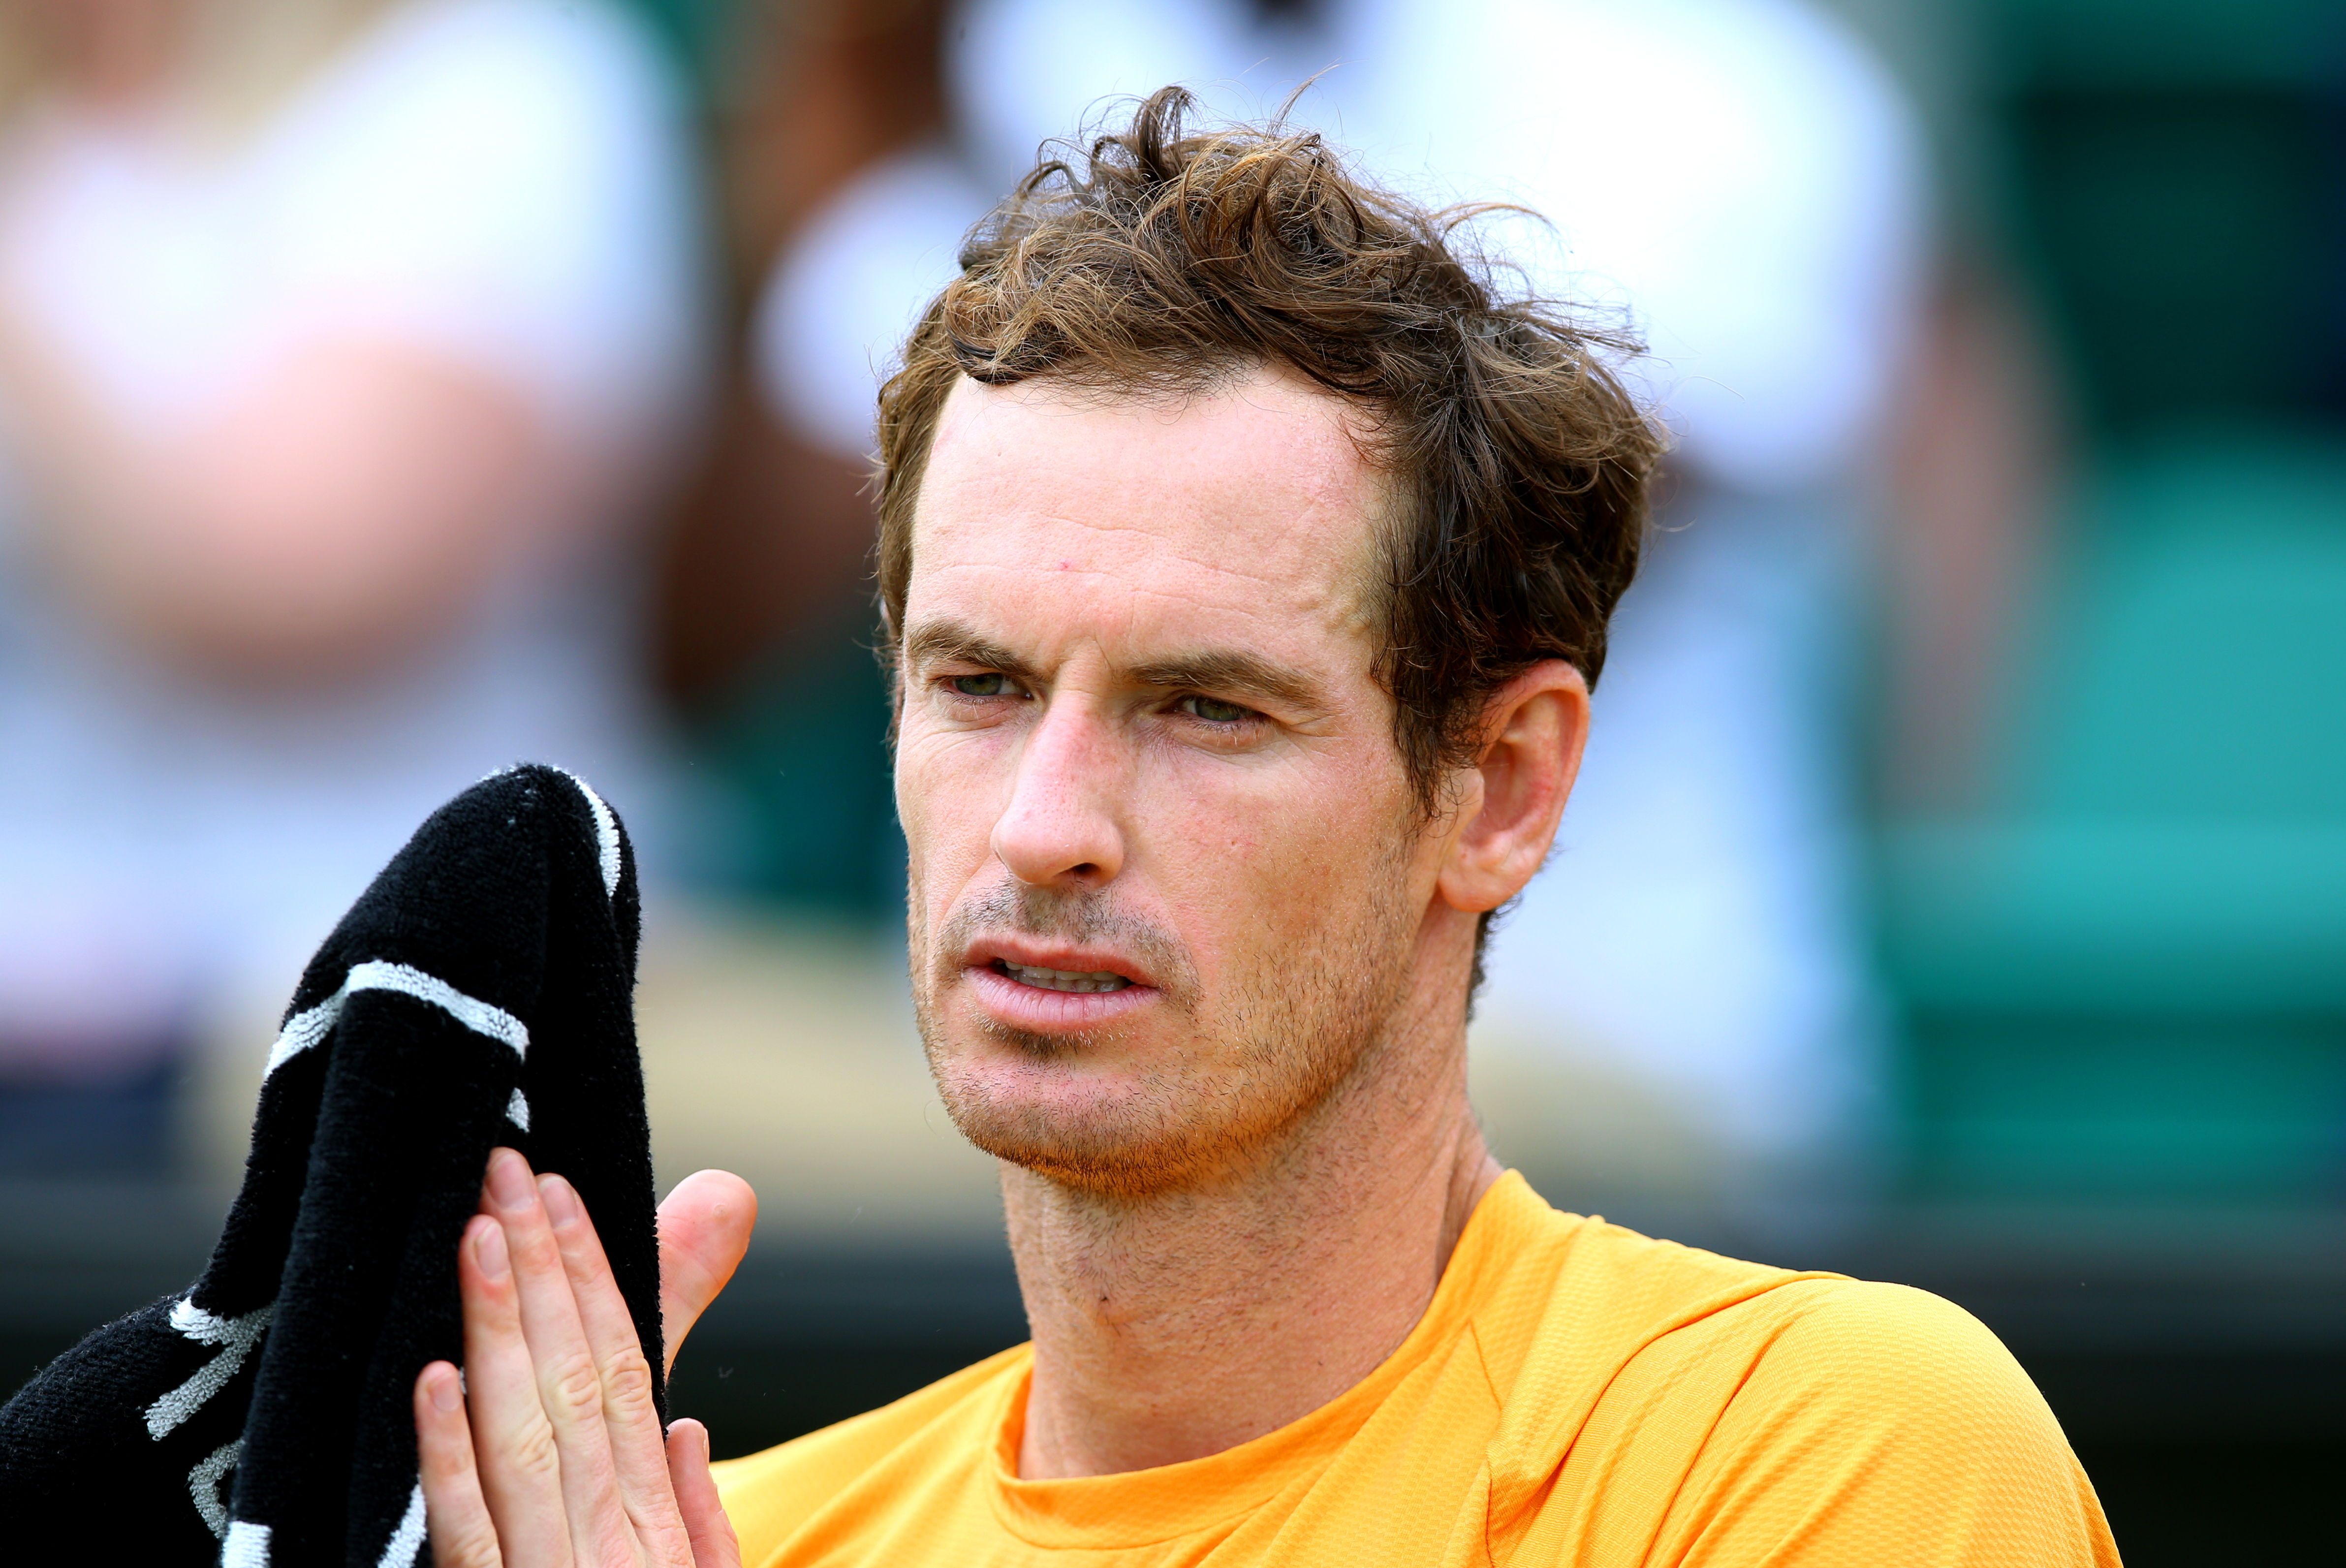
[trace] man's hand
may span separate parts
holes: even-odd
[[[535,1176],[516,1152],[502,1148],[492,1154],[481,1208],[460,1241],[459,1271],[464,1319],[465,1377],[443,1360],[418,1374],[414,1407],[428,1522],[436,1568],[568,1568],[572,1563],[638,1563],[658,1568],[738,1568],[740,1553],[710,1476],[708,1432],[698,1421],[678,1420],[662,1440],[648,1369],[627,1307],[576,1191],[559,1176]],[[702,1171],[680,1184],[659,1210],[661,1308],[668,1359],[747,1250],[756,1198],[739,1176]]]

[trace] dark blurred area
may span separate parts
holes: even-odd
[[[191,1278],[224,1212],[274,1017],[312,940],[435,800],[523,753],[595,777],[646,845],[648,925],[639,1014],[662,1180],[712,1164],[748,1175],[764,1200],[759,1246],[678,1364],[676,1401],[740,1453],[873,1406],[1025,1335],[986,1161],[958,1140],[927,1086],[901,983],[901,867],[870,599],[869,405],[890,349],[1023,150],[1111,95],[1193,79],[1213,108],[1262,107],[1337,63],[1299,110],[1381,156],[1423,131],[1384,100],[1471,96],[1432,46],[1412,91],[1393,5],[906,0],[444,0],[285,7],[110,0],[111,33],[18,0],[0,61],[0,1359],[8,1387],[97,1322]],[[1701,792],[1594,790],[1556,864],[1502,941],[1474,1065],[1494,1146],[1554,1203],[1722,1251],[1923,1285],[1978,1313],[2035,1375],[2096,1481],[2128,1562],[2154,1565],[2334,1555],[2330,1481],[2346,1462],[2346,24],[2317,0],[1556,0],[1543,24],[1596,50],[1814,76],[1846,97],[1735,161],[1736,108],[1657,100],[1622,133],[1656,159],[1643,191],[1571,178],[1574,150],[1474,118],[1436,172],[1551,209],[1584,266],[1652,307],[1682,452],[1653,577],[1633,599],[1593,740],[1632,782],[1676,767],[1777,807],[1679,831]],[[1579,932],[1631,885],[1676,889],[1620,930],[1691,972],[1615,1005],[1569,966]],[[1684,265],[1690,230],[1655,191],[1765,195],[1776,227]],[[1828,387],[1732,368],[1800,358],[1813,320],[1846,329],[1860,367]],[[1759,871],[1730,888],[1600,849],[1683,839]],[[339,158],[387,191],[353,240],[331,199]],[[272,619],[273,583],[359,584],[326,612]],[[1732,978],[1751,955],[1817,977],[1809,1003]],[[1670,748],[1729,709],[1755,727],[1745,751]],[[1532,72],[1589,87],[1586,57],[1527,48]],[[402,170],[403,114],[444,127]],[[1710,638],[1716,677],[1670,652]],[[129,242],[149,265],[76,260]],[[1809,316],[1780,280],[1819,277]]]

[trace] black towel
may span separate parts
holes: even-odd
[[[434,813],[337,926],[306,972],[268,1064],[244,1184],[205,1272],[192,1288],[101,1329],[46,1369],[0,1410],[0,1504],[13,1560],[294,1568],[327,1563],[410,1568],[425,1544],[411,1403],[415,1376],[433,1359],[462,1359],[455,1254],[492,1147],[504,1143],[577,1186],[594,1217],[654,1372],[664,1419],[652,1171],[630,1004],[639,919],[632,853],[617,817],[582,781],[550,767],[525,766],[481,782]]]

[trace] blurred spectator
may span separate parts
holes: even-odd
[[[426,810],[474,777],[524,757],[571,766],[620,801],[644,844],[660,837],[648,724],[634,687],[629,535],[683,428],[700,351],[689,170],[669,81],[637,29],[601,4],[550,0],[14,0],[2,13],[12,94],[0,139],[0,1158],[15,1168],[159,1162],[163,1087],[202,1013],[232,990],[282,998],[314,940]]]
[[[772,261],[863,170],[938,131],[944,112],[938,68],[944,0],[751,0],[731,19],[720,73],[721,164],[736,327],[709,456],[665,541],[659,583],[658,662],[663,686],[687,720],[711,853],[697,868],[706,886],[892,931],[899,928],[903,868],[893,820],[885,694],[871,649],[869,555],[873,537],[868,443],[811,437],[762,394],[749,316]],[[862,398],[867,425],[873,381],[862,359],[843,396]]]
[[[738,359],[711,457],[667,548],[659,657],[663,686],[690,708],[719,699],[782,645],[852,613],[864,633],[862,574],[874,524],[866,497],[868,443],[810,441],[758,391],[756,356],[741,353],[747,329],[728,336]],[[744,316],[778,250],[863,169],[906,144],[935,134],[943,111],[937,66],[943,0],[748,0],[733,19],[728,53],[739,56],[719,94],[724,120],[720,174],[736,315]]]
[[[1856,908],[1851,702],[1869,548],[1864,534],[1892,390],[1917,317],[1926,177],[1910,111],[1884,72],[1837,25],[1791,0],[1266,0],[1161,6],[1127,0],[967,0],[946,23],[947,129],[874,163],[802,224],[777,262],[757,317],[761,392],[799,440],[851,460],[868,450],[872,388],[914,311],[952,272],[960,233],[1030,165],[1038,142],[1071,134],[1108,99],[1178,79],[1197,88],[1209,115],[1262,117],[1315,76],[1290,112],[1380,170],[1439,198],[1521,201],[1556,225],[1499,215],[1484,220],[1493,251],[1523,263],[1532,288],[1627,317],[1653,348],[1640,372],[1683,435],[1675,494],[1646,577],[1626,602],[1596,705],[1596,728],[1555,865],[1534,885],[1495,943],[1477,1039],[1511,1089],[1485,1099],[1501,1150],[1574,1205],[1665,1196],[1750,1226],[1802,1222],[1862,1191],[1882,1132],[1882,1027]],[[1628,1104],[1662,1107],[1635,1120],[1645,1148],[1619,1145]]]

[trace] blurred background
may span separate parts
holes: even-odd
[[[1554,860],[1500,932],[1472,1036],[1476,1097],[1496,1151],[1557,1205],[1742,1255],[1924,1285],[1984,1317],[2046,1390],[2137,1564],[2262,1559],[2335,1539],[2325,1500],[2346,1454],[2346,14],[2311,0],[0,0],[0,1389],[104,1319],[191,1278],[232,1193],[262,1059],[309,949],[434,804],[517,758],[571,766],[618,804],[639,841],[648,911],[639,1018],[662,1181],[715,1164],[750,1176],[764,1204],[757,1248],[678,1367],[677,1402],[742,1452],[880,1402],[1025,1336],[990,1170],[930,1095],[902,981],[901,876],[868,579],[870,405],[898,335],[951,270],[961,233],[1057,137],[1171,79],[1224,116],[1290,112],[1423,197],[1520,200],[1554,219],[1484,226],[1527,281],[1649,341],[1640,379],[1679,434],[1651,567],[1623,607],[1585,774]]]

